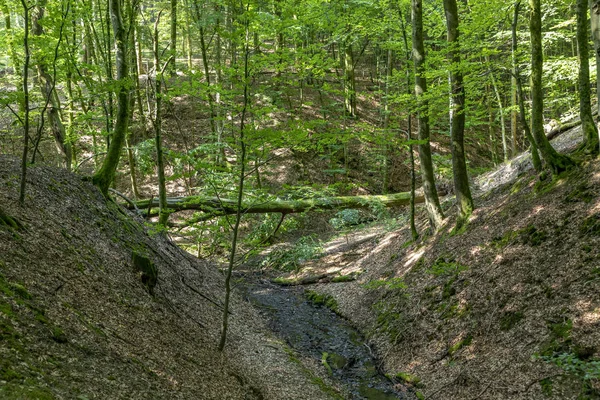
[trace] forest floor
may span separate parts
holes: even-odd
[[[217,351],[222,313],[223,277],[214,265],[197,259],[180,249],[162,233],[131,213],[104,199],[97,189],[77,176],[58,169],[36,166],[29,169],[25,206],[18,204],[19,160],[0,155],[0,201],[3,211],[21,223],[20,227],[0,226],[0,398],[11,400],[34,399],[274,399],[331,399],[330,389],[324,381],[297,363],[294,351],[272,333],[257,311],[239,296],[233,297],[227,346],[223,354]],[[134,253],[149,260],[159,273],[155,288],[142,283],[150,270],[132,258]]]
[[[600,399],[600,230],[600,161],[584,161],[581,166],[556,178],[539,179],[532,169],[529,155],[524,154],[475,179],[476,209],[465,228],[455,231],[451,217],[439,234],[412,242],[409,229],[402,228],[390,231],[376,226],[325,243],[322,257],[306,263],[296,273],[279,276],[279,282],[288,283],[327,275],[358,276],[356,280],[333,283],[328,279],[303,287],[331,300],[339,314],[346,318],[366,336],[368,344],[380,355],[384,371],[411,386],[425,399]],[[581,131],[577,128],[558,137],[552,144],[562,152],[573,151],[580,141]],[[426,221],[421,217],[419,229],[423,230]],[[445,199],[446,209],[452,206],[451,199]],[[271,279],[279,275],[271,271]]]

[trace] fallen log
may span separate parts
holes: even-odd
[[[378,206],[391,207],[408,205],[410,201],[410,192],[403,192],[395,194],[385,195],[339,196],[324,198],[287,200],[276,199],[259,203],[243,202],[242,213],[277,213],[288,214],[299,213],[312,210],[328,210],[363,209]],[[231,215],[237,213],[236,200],[202,196],[167,198],[167,208],[175,212],[187,210],[199,211],[207,214],[207,218],[226,215]],[[158,198],[134,202],[138,209],[150,209],[158,206]],[[419,194],[415,198],[415,204],[424,202],[424,196]],[[133,209],[134,205],[128,204],[128,208]],[[439,192],[440,196],[446,194]]]
[[[281,277],[277,278],[271,280],[272,283],[282,286],[293,286],[308,285],[318,283],[338,283],[355,281],[362,271],[345,275],[341,275],[338,273],[327,273],[316,275],[311,275],[303,277],[295,278],[285,278]]]

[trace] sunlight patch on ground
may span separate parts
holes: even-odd
[[[576,305],[577,310],[580,312],[581,316],[582,317],[578,318],[581,324],[592,325],[600,324],[600,307],[593,308],[594,306],[591,301],[579,301]]]
[[[404,264],[404,268],[408,269],[412,268],[421,258],[424,254],[426,250],[423,249],[419,251],[414,251],[410,253],[406,256],[406,260],[407,260]]]
[[[539,205],[535,207],[534,207],[532,211],[534,215],[536,215],[543,211],[544,210],[544,206],[540,205]]]

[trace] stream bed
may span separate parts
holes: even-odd
[[[402,385],[394,384],[377,369],[378,361],[360,333],[350,325],[347,321],[325,306],[314,304],[308,300],[302,287],[283,287],[265,282],[246,286],[246,298],[259,309],[264,318],[269,322],[271,330],[291,348],[302,360],[308,360],[311,369],[318,369],[315,375],[328,376],[333,382],[334,386],[341,394],[341,398],[356,400],[362,399],[375,400],[416,399],[414,395]]]

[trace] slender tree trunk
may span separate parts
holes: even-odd
[[[357,115],[356,93],[355,78],[355,71],[353,51],[352,46],[349,42],[344,45],[344,82],[345,104],[345,110],[348,116],[354,119]]]
[[[532,161],[535,171],[539,173],[542,171],[542,165],[537,146],[532,136],[530,128],[526,118],[524,97],[520,72],[516,57],[518,45],[517,34],[517,27],[521,1],[519,0],[515,4],[512,25],[512,33],[513,73],[514,73],[513,77],[515,81],[517,92],[517,97],[519,109],[519,113],[520,121],[525,133],[525,136],[530,144],[531,148]]]
[[[127,43],[123,21],[120,0],[109,0],[111,18],[116,48],[115,58],[116,64],[118,91],[118,101],[116,121],[113,131],[113,138],[110,144],[107,155],[102,165],[93,177],[93,181],[100,189],[103,194],[107,197],[109,187],[114,180],[125,138],[127,133],[129,118],[129,93],[127,49]]]
[[[542,36],[541,5],[541,0],[529,0],[530,10],[531,10],[530,19],[531,52],[532,62],[532,76],[531,80],[532,106],[532,115],[531,119],[532,127],[532,135],[548,167],[552,170],[553,174],[558,174],[567,169],[575,163],[568,157],[557,153],[549,142],[545,135],[543,127],[543,113],[544,109],[542,80],[543,76],[543,59]]]
[[[68,139],[66,130],[60,114],[61,107],[58,95],[55,89],[55,78],[48,71],[48,67],[42,59],[37,59],[36,64],[40,88],[44,98],[51,105],[46,110],[57,149],[63,158],[63,166],[70,171],[72,159],[72,149]],[[45,12],[46,0],[42,0],[33,9],[31,21],[32,32],[34,36],[42,36],[44,32],[41,22]],[[61,38],[62,40],[62,26],[61,28]]]
[[[599,140],[597,127],[592,116],[590,93],[589,58],[589,47],[588,42],[589,38],[588,31],[588,0],[577,0],[577,38],[579,58],[580,63],[579,68],[578,80],[579,92],[580,116],[584,138],[584,146],[587,153],[595,155],[599,154]]]
[[[29,84],[28,80],[29,74],[30,53],[29,40],[30,9],[25,0],[20,0],[24,11],[24,37],[23,42],[25,53],[25,58],[23,66],[22,87],[24,98],[24,119],[23,123],[24,131],[24,140],[22,160],[19,202],[22,206],[25,200],[26,182],[29,141],[29,88]]]
[[[596,92],[597,104],[598,118],[600,118],[600,0],[589,0],[590,14],[591,28],[591,32],[594,45],[596,65]]]
[[[507,143],[505,122],[504,113],[504,109],[502,101],[498,87],[496,83],[495,77],[492,70],[489,68],[489,74],[498,107],[498,110],[500,118],[501,134],[503,150],[503,158],[505,162],[508,161],[508,147]],[[490,61],[488,56],[486,56],[486,61],[490,66]]]
[[[155,143],[157,159],[157,169],[159,196],[159,224],[165,227],[168,220],[166,188],[166,181],[164,169],[164,161],[162,145],[162,87],[163,71],[160,70],[160,58],[159,45],[158,26],[160,19],[160,12],[154,25],[153,46],[155,73],[155,83],[154,92],[155,96],[154,113],[154,117]],[[165,67],[171,64],[168,60]]]
[[[417,240],[419,236],[415,223],[416,181],[415,161],[414,152],[414,147],[412,143],[412,123],[413,119],[412,110],[408,113],[408,120],[407,139],[409,143],[408,147],[409,153],[410,166],[411,176],[410,174],[411,184],[409,206],[409,221],[412,239]],[[399,9],[399,18],[401,23],[404,45],[406,56],[406,87],[407,95],[411,96],[411,74],[410,69],[411,55],[411,51],[408,45],[407,32],[405,21],[401,9]]]
[[[245,126],[246,116],[249,100],[249,40],[249,25],[248,16],[245,21],[246,28],[245,35],[244,58],[244,79],[243,106],[240,119],[240,143],[241,147],[240,162],[240,172],[238,184],[236,211],[236,218],[233,233],[232,244],[227,272],[225,282],[225,296],[221,339],[218,347],[219,351],[223,351],[226,342],[228,326],[229,308],[231,293],[231,279],[234,266],[237,247],[238,234],[242,216],[242,207],[244,191],[246,160]]]
[[[425,53],[423,39],[422,6],[422,0],[412,0],[413,42],[413,59],[415,71],[415,93],[418,103],[418,137],[420,141],[419,148],[419,156],[427,211],[429,216],[430,224],[435,232],[441,227],[444,217],[440,204],[435,182],[434,172],[431,153],[428,108],[428,101],[425,96],[427,89],[425,74]]]
[[[456,0],[444,0],[444,5],[447,23],[447,39],[450,47],[449,56],[451,64],[450,78],[452,95],[451,96],[451,142],[452,160],[455,192],[459,216],[459,221],[466,219],[472,212],[474,207],[469,184],[464,146],[465,112],[464,106],[465,100],[465,94],[463,82],[463,77],[460,64],[461,60],[460,53],[458,9]]]
[[[176,74],[176,70],[177,44],[177,0],[170,0],[170,11],[171,9],[170,18],[170,53],[172,60],[170,66],[170,75],[173,76]]]

